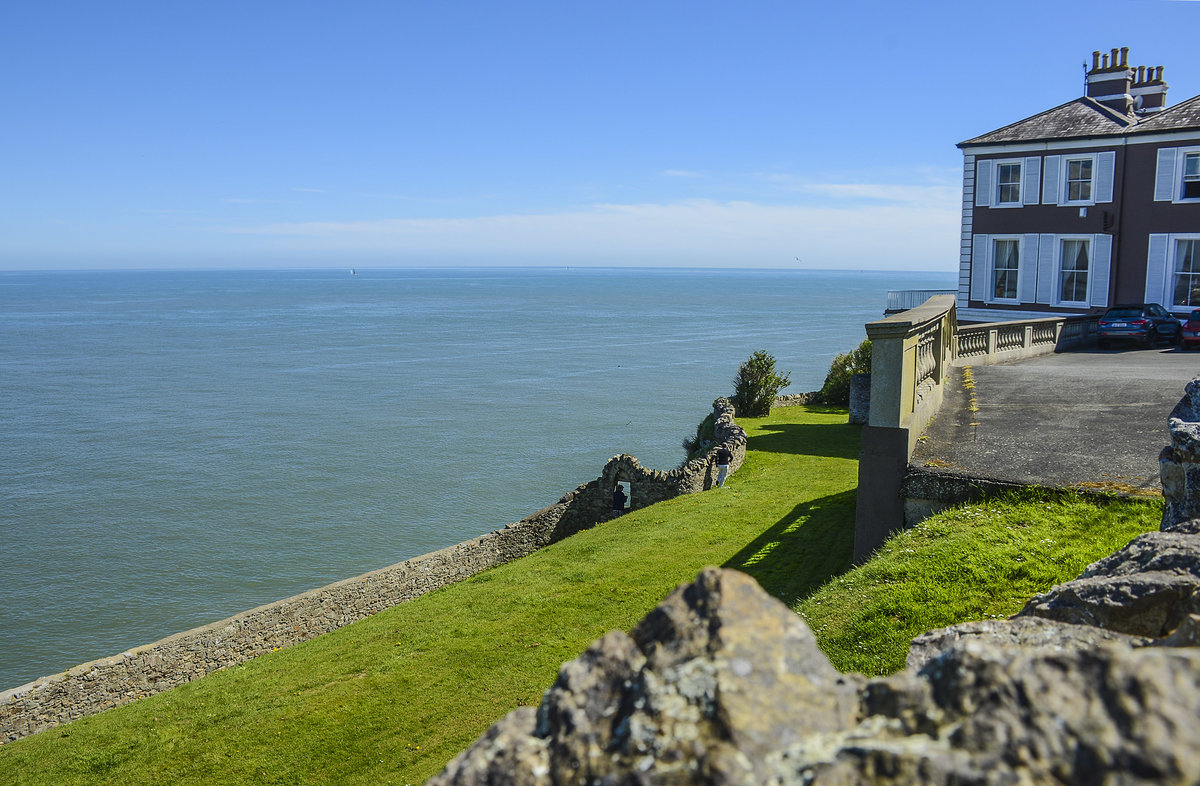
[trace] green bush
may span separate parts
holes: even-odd
[[[775,358],[767,352],[760,350],[753,353],[750,358],[739,367],[737,375],[734,380],[734,393],[732,398],[738,415],[749,417],[764,417],[770,414],[771,407],[779,391],[790,384],[790,374],[778,375],[775,371]]]
[[[839,354],[833,359],[822,387],[818,394],[816,403],[834,406],[849,406],[851,377],[855,374],[871,372],[871,341],[867,338],[855,349],[848,353]]]
[[[686,461],[696,457],[710,446],[715,436],[715,423],[714,416],[710,413],[697,425],[695,436],[685,437],[682,442],[682,446],[687,453]]]

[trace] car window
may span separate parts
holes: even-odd
[[[1110,309],[1105,315],[1105,319],[1126,319],[1140,316],[1140,309],[1132,308],[1126,308],[1122,309]]]

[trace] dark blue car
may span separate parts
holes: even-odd
[[[1125,304],[1112,307],[1098,321],[1098,347],[1105,350],[1115,342],[1128,342],[1147,347],[1152,347],[1161,342],[1175,344],[1179,342],[1182,336],[1182,324],[1160,304]]]

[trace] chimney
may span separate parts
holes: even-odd
[[[1103,54],[1098,50],[1093,52],[1092,68],[1086,73],[1086,95],[1123,115],[1133,116],[1136,99],[1130,90],[1136,73],[1128,66],[1128,47],[1114,48],[1107,54]]]
[[[1155,67],[1138,67],[1134,81],[1129,91],[1134,101],[1134,110],[1137,116],[1144,117],[1160,112],[1166,107],[1166,95],[1168,86],[1163,79],[1163,66]]]

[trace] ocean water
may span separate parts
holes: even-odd
[[[794,381],[786,393],[817,389],[835,353],[849,350],[865,337],[863,323],[881,317],[887,290],[953,287],[954,274],[803,271],[570,269],[483,269],[339,271],[0,273],[0,689],[491,531],[555,502],[566,491],[597,476],[608,457],[627,451],[655,469],[672,469],[683,459],[682,442],[718,396],[730,394],[737,365],[757,349],[767,349]]]

